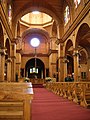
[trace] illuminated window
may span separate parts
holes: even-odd
[[[30,68],[30,74],[34,73],[38,73],[38,68],[32,67],[34,68]]]
[[[31,13],[35,14],[39,14],[41,12],[37,11],[34,11]]]
[[[75,8],[77,8],[81,1],[82,0],[74,0]]]
[[[34,47],[38,47],[40,43],[40,42],[38,38],[32,38],[30,42],[30,44]]]
[[[70,17],[69,6],[66,6],[64,13],[64,20],[65,26],[67,24],[70,19]]]
[[[31,67],[30,69],[30,73],[34,72],[33,71]]]
[[[9,3],[8,10],[8,14],[9,24],[11,24],[12,14],[12,9],[10,4]]]

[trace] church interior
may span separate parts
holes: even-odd
[[[0,0],[0,120],[40,120],[41,118],[35,117],[34,119],[34,114],[32,109],[36,106],[31,104],[34,98],[34,88],[35,92],[40,91],[36,88],[46,89],[50,91],[58,96],[62,97],[74,102],[74,103],[78,104],[86,109],[90,108],[90,1],[88,0]],[[80,119],[74,118],[80,120],[89,120],[90,117],[86,117],[85,119],[79,118]],[[59,120],[61,119],[56,119],[51,118],[50,120]],[[46,118],[41,119],[44,120],[49,120]],[[67,120],[75,120],[71,118]],[[90,109],[88,110],[89,114],[90,114]]]

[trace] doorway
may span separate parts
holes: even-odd
[[[26,63],[25,70],[25,76],[29,78],[41,78],[41,79],[45,78],[45,68],[44,64],[40,59],[36,58],[37,59],[33,58],[31,59]],[[36,64],[36,65],[35,66],[35,64]]]

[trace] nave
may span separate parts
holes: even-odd
[[[32,116],[32,120],[90,120],[90,109],[88,109],[84,108],[77,104],[73,103],[74,102],[67,100],[69,99],[64,99],[64,98],[57,95],[56,95],[45,88],[40,88],[40,85],[38,89],[38,87],[36,88],[34,88],[34,97],[32,103],[32,113],[31,111]]]

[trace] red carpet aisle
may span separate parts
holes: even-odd
[[[63,98],[56,95],[48,91],[44,88],[34,88],[34,99],[32,105],[32,120],[90,120],[90,109],[88,109],[81,107],[78,105],[72,102],[67,100],[68,99],[63,99]]]

